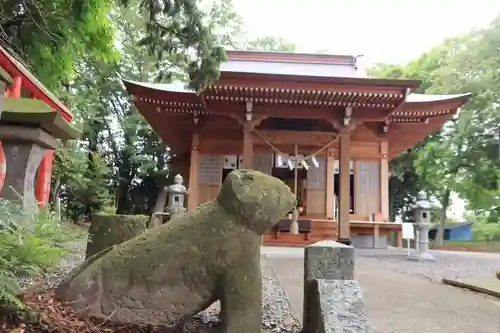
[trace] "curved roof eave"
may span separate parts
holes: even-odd
[[[460,102],[464,103],[471,97],[471,93],[455,94],[424,94],[410,93],[406,99],[406,103],[412,104],[414,105],[422,103],[427,104],[447,102]]]
[[[192,94],[196,93],[192,90],[188,89],[185,84],[181,82],[167,83],[153,83],[141,82],[130,80],[122,79],[125,85],[133,85],[149,89],[166,92],[181,93]]]
[[[440,105],[444,103],[455,103],[465,104],[471,96],[471,93],[453,94],[423,94],[411,93],[407,96],[405,104],[416,106],[421,105]],[[169,83],[168,84],[140,82],[122,79],[126,87],[127,86],[132,85],[138,87],[148,89],[159,92],[162,92],[191,95],[197,95],[194,91],[187,88],[185,84],[181,82]],[[374,79],[366,79],[362,81],[369,81]]]

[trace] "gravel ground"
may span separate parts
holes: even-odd
[[[466,278],[493,278],[495,274],[500,268],[500,254],[494,253],[481,253],[463,252],[441,251],[431,251],[437,260],[433,262],[418,262],[407,260],[407,251],[399,249],[383,250],[375,250],[357,249],[357,255],[358,259],[355,264],[360,265],[367,260],[376,260],[385,269],[418,277],[427,279],[431,281],[441,282],[441,278],[451,278],[455,279]]]
[[[51,287],[58,283],[61,279],[64,276],[84,260],[87,240],[85,239],[79,239],[79,240],[67,243],[64,247],[71,252],[64,256],[61,260],[58,267],[43,277],[37,276],[21,280],[21,287],[28,287],[34,284],[41,284],[42,286]]]
[[[293,316],[291,306],[288,299],[277,278],[267,257],[263,256],[261,258],[261,265],[263,280],[263,300],[262,304],[263,308],[263,328],[274,333],[288,333],[300,331],[300,324],[297,319]]]
[[[263,255],[261,261],[263,295],[262,300],[262,311],[263,315],[262,324],[263,332],[276,333],[294,333],[300,331],[300,324],[293,316],[290,304],[267,258]],[[86,240],[79,240],[68,244],[71,253],[62,258],[60,265],[56,270],[44,278],[42,284],[48,287],[56,285],[63,277],[84,260],[86,243]],[[217,301],[207,309],[194,317],[185,324],[183,333],[202,333],[217,332],[220,325],[219,317],[220,305]],[[31,280],[27,280],[23,282],[24,287],[35,283]]]
[[[407,261],[405,251],[377,250],[357,250],[355,277],[361,284],[370,323],[375,333],[500,333],[500,302],[496,299],[437,283],[443,276],[456,277],[492,277],[500,262],[500,255],[450,252],[433,252],[439,261],[433,262],[421,262]],[[292,305],[292,310],[297,318],[301,319],[303,300],[303,249],[282,248],[277,250],[266,248],[263,252],[267,254],[269,260]]]

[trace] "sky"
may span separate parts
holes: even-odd
[[[399,63],[404,64],[437,45],[446,38],[466,33],[473,29],[487,26],[500,12],[500,1],[488,0],[463,0],[459,1],[445,0],[427,0],[413,1],[391,0],[310,0],[306,1],[292,0],[233,0],[236,11],[243,17],[245,27],[250,37],[275,36],[282,37],[296,45],[299,52],[314,52],[325,49],[334,54],[364,55],[364,61],[367,65],[378,62]]]
[[[316,52],[323,49],[333,54],[364,55],[362,59],[365,65],[381,62],[404,64],[419,57],[423,53],[438,45],[445,39],[467,33],[472,30],[485,27],[500,14],[500,1],[486,0],[427,0],[413,1],[391,0],[310,0],[306,1],[290,0],[233,0],[236,11],[242,16],[246,31],[250,38],[269,36],[282,37],[296,45],[298,52]],[[451,216],[460,219],[465,211],[464,202],[454,195],[454,203],[450,210]]]

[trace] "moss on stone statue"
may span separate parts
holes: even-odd
[[[216,300],[221,300],[221,317],[224,332],[261,333],[261,298],[260,253],[261,235],[294,208],[295,198],[288,186],[278,179],[257,171],[236,170],[228,175],[216,200],[199,206],[196,210],[173,217],[168,223],[118,245],[81,267],[56,289],[56,298],[67,302],[70,307],[87,315],[119,324],[180,325],[184,320],[206,308]]]
[[[143,215],[119,215],[97,214],[92,217],[92,218],[89,230],[89,238],[86,251],[86,259],[114,245],[120,244],[141,234],[146,231],[146,225],[149,218]]]

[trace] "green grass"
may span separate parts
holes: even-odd
[[[86,237],[86,232],[81,228],[68,222],[57,221],[50,212],[41,210],[34,219],[24,216],[19,206],[13,203],[0,199],[0,308],[16,311],[22,311],[24,307],[18,296],[21,290],[20,279],[31,277],[41,277],[57,268],[62,257],[74,251],[74,244]]]
[[[442,247],[431,246],[436,249],[460,250],[464,251],[487,252],[500,252],[500,242],[473,241],[445,241]]]

